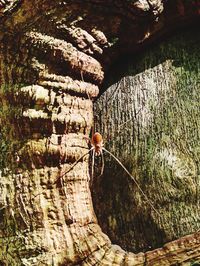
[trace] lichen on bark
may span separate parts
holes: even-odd
[[[96,127],[104,136],[105,146],[122,161],[131,172],[160,214],[160,218],[153,210],[133,182],[115,161],[105,154],[105,168],[104,175],[95,182],[93,189],[95,210],[100,223],[104,231],[110,236],[112,241],[119,244],[124,248],[135,252],[142,251],[158,247],[167,242],[188,234],[198,231],[200,222],[199,211],[199,144],[199,113],[200,109],[199,100],[199,37],[196,30],[176,34],[137,58],[134,57],[134,63],[129,59],[121,63],[121,68],[114,69],[111,73],[110,83],[119,78],[119,81],[106,90],[94,104],[94,112],[96,116]]]
[[[118,246],[112,244],[110,240],[102,231],[94,214],[89,182],[88,155],[79,161],[75,167],[68,172],[69,167],[88,149],[85,139],[89,135],[93,120],[92,104],[111,65],[118,57],[130,52],[137,51],[164,32],[171,30],[172,25],[178,26],[198,18],[199,10],[197,1],[164,1],[122,1],[86,0],[88,1],[70,0],[55,1],[47,0],[0,0],[0,72],[2,112],[0,112],[2,136],[1,143],[7,150],[8,158],[3,152],[2,169],[0,183],[1,192],[0,197],[0,264],[5,265],[143,265],[169,265],[199,258],[199,233],[194,234],[167,244],[162,248],[150,252],[134,254],[123,250]],[[12,113],[19,109],[17,115]]]

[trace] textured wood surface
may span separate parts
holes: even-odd
[[[93,0],[89,1],[11,0],[0,0],[0,81],[1,85],[0,96],[1,153],[0,166],[0,265],[137,265],[154,265],[154,260],[163,265],[183,263],[189,258],[198,259],[199,234],[192,235],[152,253],[130,253],[113,244],[101,230],[94,213],[89,183],[88,156],[84,157],[73,169],[60,179],[63,174],[88,148],[85,139],[89,134],[93,121],[92,101],[97,95],[105,76],[114,60],[127,53],[139,50],[146,44],[172,28],[197,19],[199,12],[199,1],[110,1]],[[164,256],[167,261],[161,261]]]
[[[199,93],[199,40],[198,30],[191,31],[190,30],[172,36],[138,57],[129,57],[129,61],[121,62],[120,69],[113,69],[110,83],[114,82],[120,75],[124,77],[107,89],[95,102],[94,107],[96,130],[100,131],[104,137],[105,147],[119,158],[134,176],[159,213],[159,216],[146,200],[135,184],[117,162],[104,152],[105,164],[104,175],[95,182],[93,190],[95,210],[103,230],[111,237],[112,241],[119,244],[124,248],[136,252],[156,248],[167,242],[197,231],[200,225],[199,208],[199,179],[198,174],[199,158],[199,137],[200,131],[199,118],[200,114]]]

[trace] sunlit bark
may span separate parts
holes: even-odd
[[[192,258],[199,258],[199,235],[196,234],[180,240],[165,248],[147,253],[134,254],[123,251],[120,247],[112,245],[108,237],[102,233],[94,214],[89,185],[88,156],[86,157],[61,179],[57,180],[85,151],[87,144],[84,137],[88,136],[93,122],[92,101],[97,95],[105,76],[114,60],[125,53],[138,50],[146,44],[171,29],[172,25],[181,25],[197,18],[199,1],[99,1],[83,1],[17,0],[0,0],[0,56],[1,108],[0,112],[1,134],[0,146],[1,144],[0,213],[0,257],[1,265],[98,265],[142,265],[146,264],[155,265],[154,261],[161,261],[164,256],[166,260],[163,265],[169,265],[177,262],[181,263]]]

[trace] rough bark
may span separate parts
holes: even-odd
[[[113,242],[120,244],[123,248],[136,252],[155,248],[187,234],[191,234],[199,229],[200,222],[199,197],[199,134],[200,130],[199,125],[200,108],[199,101],[199,40],[198,30],[183,31],[171,36],[136,58],[132,63],[129,55],[129,62],[120,62],[120,69],[114,69],[110,74],[111,80],[119,78],[120,70],[122,78],[106,90],[97,100],[94,105],[95,123],[98,130],[103,134],[106,148],[118,157],[131,172],[159,213],[159,216],[146,200],[144,196],[127,174],[108,154],[104,153],[105,167],[103,177],[94,179],[93,200],[97,216],[103,231],[107,233]]]
[[[199,233],[176,241],[161,249],[145,253],[134,254],[123,251],[120,247],[112,245],[108,237],[103,234],[97,222],[93,209],[89,183],[88,161],[87,156],[62,178],[58,180],[71,164],[85,152],[86,145],[84,136],[89,134],[93,119],[92,108],[92,99],[97,96],[98,86],[102,83],[111,63],[126,52],[135,51],[151,40],[163,33],[175,23],[180,25],[198,17],[199,1],[193,1],[96,1],[52,1],[48,0],[22,1],[0,0],[0,58],[1,108],[0,114],[1,130],[1,156],[0,231],[0,259],[2,265],[149,265],[171,265],[175,263],[183,263],[190,258],[199,258]],[[127,33],[132,37],[127,39]]]

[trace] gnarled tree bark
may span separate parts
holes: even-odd
[[[109,155],[105,153],[104,159],[105,163],[104,175],[100,178],[94,178],[93,190],[93,201],[96,214],[103,231],[107,233],[113,242],[117,243],[127,250],[137,252],[155,248],[184,235],[197,231],[200,223],[199,196],[199,117],[200,113],[199,102],[198,68],[199,56],[199,37],[194,26],[194,30],[184,31],[172,35],[142,54],[133,58],[129,57],[129,63],[121,61],[118,67],[110,73],[112,84],[94,103],[95,125],[104,137],[105,147],[122,161],[126,165],[154,206],[153,208],[137,186],[117,162],[111,159]],[[120,70],[123,77],[114,85],[113,79],[119,78]],[[95,175],[98,177],[98,167]]]
[[[24,0],[0,0],[0,58],[1,106],[0,114],[1,132],[1,144],[0,216],[0,257],[1,265],[172,265],[176,263],[183,264],[190,259],[199,259],[200,237],[199,232],[174,241],[157,250],[135,254],[124,251],[118,246],[112,245],[108,237],[101,230],[94,214],[89,184],[88,157],[84,158],[70,171],[60,179],[63,174],[85,151],[87,147],[84,137],[88,136],[93,122],[92,100],[96,97],[106,74],[114,60],[126,53],[137,51],[176,25],[182,25],[198,18],[199,12],[199,1],[163,1],[159,0],[117,1],[64,1],[36,0],[32,1]]]

